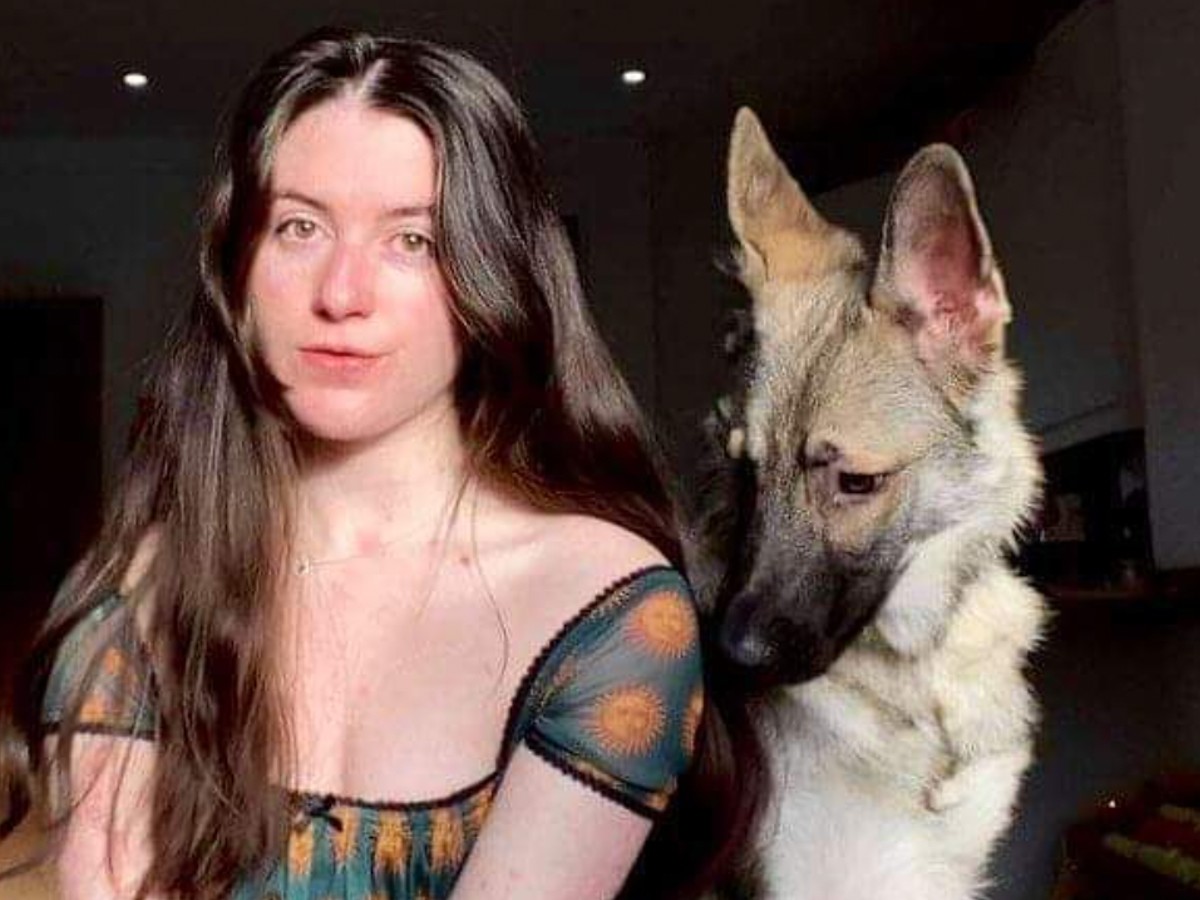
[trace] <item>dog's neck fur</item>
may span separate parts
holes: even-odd
[[[1008,568],[1006,554],[1015,547],[1018,536],[1033,510],[1040,486],[1041,475],[1034,443],[1021,426],[1017,412],[1019,377],[1006,362],[1000,362],[995,371],[980,382],[964,412],[973,429],[979,454],[986,463],[978,472],[977,503],[972,510],[964,510],[963,520],[913,548],[903,572],[897,580],[870,630],[891,650],[909,657],[925,652],[944,637],[965,589],[989,569],[996,566]],[[956,564],[947,567],[944,556],[953,547]],[[964,545],[972,549],[964,555]]]

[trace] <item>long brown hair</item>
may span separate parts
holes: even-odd
[[[146,534],[156,534],[152,566],[116,614],[139,627],[153,656],[159,710],[150,827],[154,854],[141,891],[217,898],[281,852],[287,818],[283,794],[266,787],[268,776],[287,773],[289,731],[273,666],[272,627],[290,521],[290,493],[296,477],[295,427],[256,349],[245,290],[248,268],[264,225],[273,155],[285,130],[305,111],[351,88],[371,106],[408,117],[425,129],[435,148],[441,185],[436,214],[438,259],[450,288],[463,356],[454,391],[471,471],[543,510],[592,514],[636,531],[682,567],[676,512],[648,430],[586,312],[570,246],[548,192],[535,144],[518,106],[491,73],[464,54],[418,41],[323,29],[270,58],[248,84],[226,127],[207,201],[201,246],[200,287],[183,324],[174,331],[150,381],[149,400],[96,542],[65,583],[22,678],[19,704],[0,764],[9,799],[2,836],[26,815],[35,792],[69,783],[69,758],[87,677],[60,722],[55,760],[44,759],[40,704],[55,655],[66,635],[116,588]],[[734,785],[732,736],[717,701],[703,720],[696,765],[683,786],[677,813],[661,826],[627,890],[647,897],[699,888],[741,840],[757,789],[753,781]],[[672,855],[670,867],[653,865],[656,854]]]

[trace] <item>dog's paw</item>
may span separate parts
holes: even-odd
[[[904,595],[897,590],[877,616],[873,624],[875,638],[902,656],[914,658],[928,652],[940,642],[945,632],[945,616],[944,609],[936,605],[937,597],[931,603],[927,598],[920,601],[929,603],[929,607],[922,607],[914,603],[907,603]],[[949,606],[948,600],[941,607]]]
[[[941,813],[960,805],[967,799],[967,793],[963,779],[949,777],[929,786],[925,790],[924,802],[926,809],[934,813]]]

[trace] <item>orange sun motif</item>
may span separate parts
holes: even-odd
[[[695,740],[703,711],[704,701],[702,689],[698,688],[691,695],[684,715],[682,725],[682,736],[683,748],[689,759],[693,754],[695,747]]]
[[[680,659],[693,647],[696,637],[696,622],[690,603],[677,593],[663,591],[652,595],[640,602],[629,618],[627,627],[635,643],[657,656],[669,659]]]
[[[454,809],[437,809],[432,815],[431,838],[431,860],[433,868],[438,871],[457,868],[465,857],[465,838],[462,820]]]
[[[590,725],[591,733],[608,752],[624,755],[637,755],[646,753],[655,744],[662,732],[665,718],[663,704],[658,694],[648,686],[640,685],[612,691],[602,697],[593,710]]]
[[[333,830],[331,841],[334,858],[338,867],[344,866],[355,851],[359,821],[358,811],[349,807],[338,805],[331,810],[331,815],[342,823],[342,828]]]
[[[82,724],[101,725],[109,724],[112,712],[110,703],[104,694],[95,690],[90,693],[80,709],[79,720]]]
[[[486,791],[472,799],[463,816],[463,822],[468,834],[473,837],[479,834],[490,810],[494,794],[494,786],[490,785]]]
[[[404,814],[396,811],[382,811],[379,816],[374,861],[376,869],[384,872],[399,873],[405,868],[411,839],[408,821]]]
[[[289,869],[292,877],[305,878],[311,873],[315,843],[314,830],[310,821],[301,830],[292,832],[289,837],[288,846],[288,855]]]
[[[104,654],[102,662],[102,669],[107,675],[114,676],[119,676],[123,671],[125,667],[125,658],[122,652],[118,649],[114,647],[109,647]]]

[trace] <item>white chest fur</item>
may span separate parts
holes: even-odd
[[[1010,822],[1022,774],[1030,763],[1036,708],[1021,671],[1039,632],[1043,615],[1040,597],[998,564],[967,588],[942,639],[928,653],[905,657],[884,646],[869,631],[820,679],[791,690],[780,706],[768,739],[773,754],[776,801],[762,828],[762,852],[769,897],[790,900],[875,900],[882,896],[919,900],[965,900],[980,895],[991,847]]]

